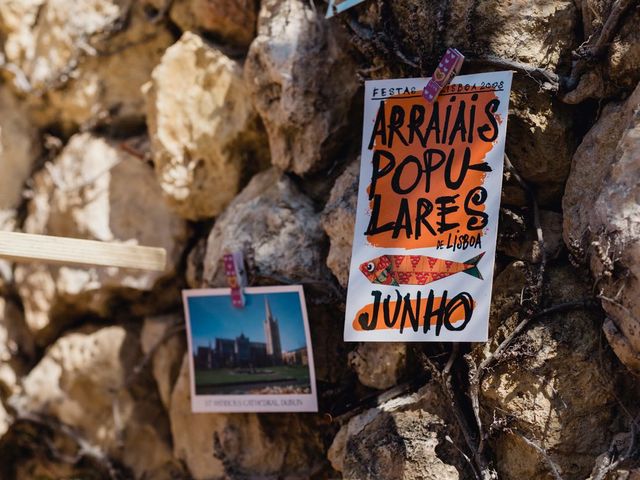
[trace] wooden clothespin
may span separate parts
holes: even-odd
[[[89,265],[160,271],[165,270],[166,258],[166,251],[162,248],[148,247],[71,238],[0,231],[0,257],[19,262],[39,261],[47,263]]]
[[[460,71],[462,64],[464,60],[464,56],[457,50],[453,48],[448,48],[431,78],[423,90],[423,97],[430,103],[434,102],[444,87],[449,84]]]
[[[225,272],[228,284],[231,289],[231,297],[233,306],[239,308],[243,308],[245,304],[245,299],[243,289],[248,285],[246,271],[244,267],[244,261],[242,251],[233,251],[235,252],[225,253],[223,257]]]

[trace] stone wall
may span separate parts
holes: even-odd
[[[432,479],[635,479],[639,478],[640,310],[640,12],[632,0],[453,0],[449,2],[370,0],[330,20],[324,20],[325,3],[300,0],[7,0],[0,2],[0,229],[164,247],[169,255],[164,273],[0,262],[0,478],[10,480],[55,479]],[[355,214],[364,80],[429,75],[447,46],[455,46],[467,56],[463,74],[509,68],[515,71],[506,149],[512,167],[505,171],[488,344],[347,344],[342,341],[345,294]],[[224,249],[242,249],[252,285],[303,284],[307,298],[320,405],[319,414],[192,414],[180,289],[225,286],[221,260]]]

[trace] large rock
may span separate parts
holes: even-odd
[[[256,171],[268,156],[266,139],[257,124],[257,115],[252,108],[248,91],[245,86],[240,66],[217,49],[211,47],[199,36],[186,32],[179,41],[167,49],[160,64],[154,69],[147,96],[148,108],[148,124],[151,137],[154,162],[160,184],[171,205],[185,218],[196,220],[218,215],[237,193],[241,180],[248,177],[249,172]]]
[[[600,343],[601,315],[592,309],[577,309],[549,315],[537,320],[515,340],[504,359],[485,373],[480,392],[481,411],[486,432],[493,426],[492,446],[495,450],[496,465],[501,478],[508,480],[522,479],[541,480],[549,478],[549,467],[537,449],[526,443],[522,436],[538,444],[561,469],[563,478],[587,478],[597,456],[608,449],[611,435],[609,428],[616,420],[615,376],[612,356],[602,351]],[[521,318],[514,314],[520,309],[521,292],[527,278],[523,262],[516,262],[504,270],[496,279],[492,304],[491,343],[476,347],[476,352],[482,360],[510,333]],[[549,294],[554,305],[581,300],[590,296],[590,284],[580,279],[578,274],[570,265],[549,268]]]
[[[165,471],[176,468],[171,454],[169,426],[163,409],[157,396],[148,388],[152,383],[147,374],[131,378],[134,368],[140,360],[141,354],[136,336],[122,327],[114,326],[100,329],[91,333],[70,333],[59,339],[48,350],[42,359],[23,381],[23,394],[11,398],[11,403],[19,414],[35,413],[55,417],[65,424],[77,430],[80,435],[112,457],[119,460],[134,472],[136,478],[171,478],[159,476]]]
[[[165,248],[167,252],[167,266],[164,272],[141,271],[128,269],[45,265],[40,263],[22,264],[16,267],[15,278],[24,305],[27,324],[42,345],[74,316],[89,313],[107,317],[116,299],[142,299],[143,294],[152,290],[159,281],[174,274],[182,253],[187,233],[185,222],[170,212],[165,204],[151,168],[138,158],[126,152],[114,142],[87,134],[78,134],[73,137],[58,157],[34,177],[33,195],[24,228],[29,233],[65,236],[111,242],[120,242]]]
[[[94,0],[82,2],[67,0],[4,1],[0,8],[0,30],[4,35],[3,53],[11,68],[6,69],[14,87],[27,95],[34,116],[41,125],[55,124],[67,129],[73,129],[80,125],[119,123],[125,125],[132,122],[140,124],[144,121],[144,100],[139,88],[145,83],[165,48],[174,41],[168,29],[148,18],[147,1],[125,2],[114,0]]]
[[[0,293],[4,294],[9,290],[13,280],[13,263],[7,260],[0,259]],[[18,211],[14,209],[10,209],[6,210],[0,210],[0,231],[15,231],[17,227],[17,217]]]
[[[352,99],[359,87],[354,63],[348,55],[348,42],[343,41],[340,31],[321,19],[318,11],[302,0],[264,0],[262,5],[258,21],[258,35],[251,45],[245,66],[245,76],[255,104],[268,132],[272,163],[280,168],[302,174],[317,170],[328,162],[331,157],[346,139],[345,134]]]
[[[183,30],[197,31],[205,33],[230,44],[247,48],[255,36],[258,2],[251,0],[177,0],[172,3],[170,13],[171,19]]]
[[[9,89],[3,86],[0,90],[0,172],[0,210],[15,209],[20,205],[22,198],[21,194],[25,181],[29,176],[40,153],[38,132],[28,119],[26,115],[26,110]]]
[[[0,403],[0,439],[8,431],[11,425],[11,418],[7,411],[2,403]]]
[[[218,478],[308,478],[323,467],[323,448],[317,416],[296,414],[276,415],[262,414],[191,414],[188,356],[185,355],[181,371],[172,394],[170,416],[175,457],[185,462],[195,480]]]
[[[383,478],[393,480],[457,480],[464,477],[459,471],[464,460],[461,456],[444,437],[455,438],[452,427],[448,427],[446,408],[441,403],[442,393],[430,384],[415,393],[388,401],[376,408],[369,409],[351,418],[348,423],[341,428],[334,440],[328,455],[333,468],[341,472],[344,478],[371,480]]]
[[[7,412],[3,403],[4,399],[18,391],[20,377],[28,372],[25,360],[32,360],[34,356],[34,343],[26,327],[22,313],[17,305],[10,299],[0,296],[0,429],[0,438],[8,431],[12,423],[11,415]]]
[[[640,106],[640,84],[625,102],[608,104],[604,109],[599,120],[587,134],[575,154],[563,201],[564,217],[564,239],[576,258],[588,262],[594,276],[598,281],[598,289],[602,299],[602,305],[608,316],[604,329],[608,339],[619,358],[632,370],[640,373],[640,241],[640,210],[637,199],[640,194],[638,175],[640,167],[640,118],[637,113]]]
[[[142,350],[144,354],[151,357],[151,370],[157,385],[159,394],[163,404],[167,410],[169,409],[171,394],[180,370],[186,348],[186,342],[184,331],[180,326],[184,327],[184,320],[181,315],[170,314],[156,317],[149,317],[145,319],[140,336]]]
[[[372,342],[361,344],[353,351],[349,355],[349,363],[356,372],[360,383],[366,386],[378,389],[387,389],[397,384],[399,379],[404,372],[406,365],[406,359],[407,351],[406,344],[395,342],[383,343]]]
[[[539,93],[537,85],[516,77],[512,89],[506,146],[506,151],[512,163],[519,173],[534,189],[539,203],[543,206],[554,208],[561,199],[565,181],[569,174],[572,156],[577,143],[574,132],[575,113],[546,94]]]
[[[346,288],[348,282],[355,222],[360,163],[359,158],[350,163],[340,177],[336,180],[322,214],[322,225],[330,240],[330,248],[327,260],[327,264],[341,285]]]
[[[317,284],[330,282],[330,274],[325,265],[323,254],[324,235],[319,219],[310,200],[302,194],[287,176],[273,168],[255,176],[247,186],[233,201],[216,222],[209,236],[204,263],[204,281],[206,285],[221,287],[227,285],[221,260],[225,251],[241,250],[244,254],[248,274],[252,280],[262,279],[272,283],[288,282]]]
[[[25,323],[23,314],[19,306],[11,299],[0,296],[0,398],[15,392],[18,385],[19,377],[27,373],[27,361],[33,361],[35,355],[35,342]]]

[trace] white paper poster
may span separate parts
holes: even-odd
[[[511,72],[491,72],[457,77],[444,89],[434,103],[429,103],[420,95],[428,79],[398,79],[366,82],[362,148],[357,212],[347,298],[344,337],[346,341],[486,341],[496,243],[511,76]]]

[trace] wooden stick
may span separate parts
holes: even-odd
[[[49,263],[91,265],[116,267],[160,271],[164,270],[166,261],[166,252],[164,248],[147,247],[71,238],[0,231],[0,256],[15,261],[39,261]]]

